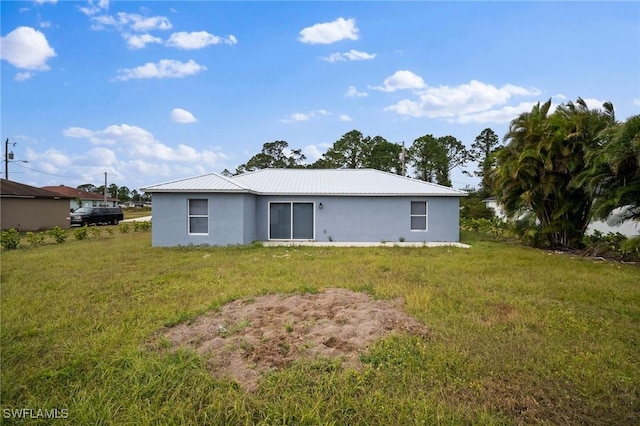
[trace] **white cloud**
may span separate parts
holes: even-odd
[[[216,36],[205,31],[200,31],[198,32],[193,32],[189,33],[185,32],[178,32],[171,35],[166,44],[169,46],[187,50],[200,49],[209,45],[224,44],[233,45],[237,43],[236,37],[232,35],[225,37]]]
[[[286,123],[290,123],[310,120],[310,115],[302,113],[295,113],[281,120],[281,122]]]
[[[0,37],[0,58],[6,60],[17,68],[33,70],[48,70],[47,60],[56,56],[56,52],[49,44],[44,34],[38,30],[28,27],[17,27],[5,37]]]
[[[56,4],[58,0],[35,0],[35,3],[39,4],[43,4],[47,3]]]
[[[425,87],[424,80],[419,76],[408,70],[402,70],[396,72],[391,76],[384,80],[384,86],[369,87],[369,88],[386,92],[393,92],[397,90],[408,89],[420,89]]]
[[[21,82],[21,81],[25,81],[31,78],[34,75],[30,72],[19,72],[15,75],[14,80]]]
[[[84,7],[80,7],[79,10],[86,15],[89,16],[99,13],[108,8],[109,4],[109,0],[100,0],[96,2],[92,0],[88,0],[88,6]]]
[[[145,48],[147,44],[152,43],[162,43],[162,39],[158,37],[151,36],[150,34],[132,35],[127,33],[122,36],[127,40],[127,44],[130,49],[140,49]]]
[[[487,110],[482,112],[464,115],[458,117],[452,121],[460,123],[507,123],[518,117],[522,113],[531,111],[531,110],[537,102],[522,102],[515,106],[506,106],[500,109]]]
[[[91,165],[95,165],[110,166],[115,165],[117,161],[117,157],[115,152],[111,149],[106,148],[102,147],[95,147],[88,151],[84,157],[88,160],[87,164]]]
[[[40,161],[44,161],[48,164],[53,168],[49,170],[45,170],[46,172],[57,171],[59,167],[69,167],[72,163],[72,158],[60,151],[55,149],[50,148],[44,152],[39,153],[28,147],[26,151],[26,156],[31,164],[32,163]]]
[[[462,116],[467,116],[466,120],[472,121],[474,116],[478,120],[494,116],[497,120],[501,112],[492,111],[494,107],[504,105],[512,98],[516,96],[538,96],[541,92],[537,89],[528,89],[523,87],[507,84],[499,88],[473,79],[470,83],[452,87],[447,86],[429,87],[418,92],[418,98],[414,100],[404,99],[384,109],[394,111],[400,114],[414,117],[449,118],[455,121],[462,120]],[[484,115],[474,115],[479,113],[484,113]]]
[[[358,92],[356,88],[353,86],[349,86],[345,94],[345,96],[352,97],[364,97],[368,96],[368,93],[364,92]]]
[[[113,27],[118,30],[128,29],[137,32],[146,32],[156,30],[168,30],[172,28],[172,25],[168,18],[161,16],[145,17],[138,14],[120,12],[115,15],[117,16],[105,15],[97,16],[90,18],[93,22],[92,29],[97,30],[101,30],[109,27]]]
[[[561,93],[559,93],[555,95],[552,97],[560,100],[566,100],[567,98],[567,96]]]
[[[603,103],[607,102],[605,101],[593,98],[585,98],[583,99],[587,105],[589,109],[602,109]]]
[[[640,98],[634,98],[633,100],[633,104],[639,106],[640,106]]]
[[[351,120],[353,119],[349,116],[345,114],[343,114],[339,116],[340,121],[347,122],[353,121]]]
[[[118,72],[117,80],[141,79],[154,78],[180,78],[196,74],[207,69],[205,66],[200,65],[194,61],[183,62],[167,59],[163,59],[156,63],[149,62],[139,67],[128,69],[119,69]]]
[[[40,28],[47,28],[51,27],[52,23],[49,21],[43,21],[39,23]]]
[[[111,125],[102,130],[94,130],[78,127],[71,127],[63,131],[64,136],[87,139],[91,144],[112,146],[113,150],[141,160],[150,159],[179,162],[194,162],[200,164],[214,164],[222,159],[228,158],[225,154],[208,150],[199,151],[192,147],[184,144],[179,144],[173,147],[156,140],[153,134],[145,129],[131,125],[124,124],[120,125]]]
[[[180,108],[176,108],[171,111],[170,116],[172,120],[177,123],[192,123],[198,121],[191,112],[185,110]]]
[[[375,58],[377,54],[371,54],[351,49],[349,52],[341,53],[334,53],[326,57],[321,58],[324,60],[332,63],[338,61],[350,61],[367,60],[371,60]]]
[[[316,24],[310,27],[305,28],[300,31],[299,42],[310,44],[330,44],[344,39],[357,40],[359,31],[353,18],[345,20],[344,18],[340,17],[334,21],[330,22]]]
[[[324,116],[330,116],[333,114],[329,111],[322,109],[311,111],[307,113],[302,113],[298,112],[290,115],[281,120],[281,122],[286,123],[291,123],[303,121],[307,121],[313,118],[321,115]]]
[[[326,149],[332,145],[328,144],[320,144],[318,145],[309,145],[302,148],[302,153],[305,155],[307,163],[312,163],[321,158]]]

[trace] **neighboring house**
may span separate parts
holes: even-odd
[[[105,203],[104,195],[85,191],[63,185],[57,186],[46,186],[41,188],[54,192],[71,199],[69,209],[74,211],[81,207],[118,207],[118,200],[111,197],[107,197],[107,203]]]
[[[621,223],[618,219],[622,209],[616,209],[606,221],[592,221],[589,225],[586,232],[589,235],[593,234],[596,230],[604,234],[613,233],[620,233],[628,237],[634,237],[640,235],[640,222],[629,220]],[[498,203],[495,197],[491,197],[484,200],[485,205],[489,208],[493,209],[497,217],[503,220],[508,219],[506,214]]]
[[[266,169],[230,177],[213,173],[149,186],[142,189],[153,195],[153,217],[152,240],[154,246],[249,244],[254,241],[395,242],[457,242],[459,238],[459,198],[468,195],[463,191],[371,169]]]
[[[504,220],[507,216],[505,212],[503,210],[499,205],[496,198],[494,197],[490,197],[488,198],[483,200],[483,203],[484,201],[486,207],[492,209],[497,217]]]
[[[5,230],[13,228],[19,231],[32,231],[50,229],[56,226],[65,229],[70,228],[69,203],[70,198],[44,189],[2,179],[0,183],[0,221],[1,229]]]

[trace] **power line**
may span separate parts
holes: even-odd
[[[72,176],[57,175],[55,174],[49,173],[38,170],[25,166],[16,163],[17,166],[39,173],[51,176],[64,178],[82,180],[86,180],[87,178],[88,177]],[[96,178],[97,174],[96,176],[88,176],[91,178]],[[99,175],[102,177],[103,174]]]

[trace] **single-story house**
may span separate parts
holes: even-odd
[[[96,193],[84,191],[79,189],[62,185],[57,186],[46,186],[41,188],[69,198],[70,198],[70,202],[69,209],[74,211],[81,207],[118,207],[118,200],[108,196],[106,204],[105,203],[104,195]]]
[[[56,226],[65,229],[70,229],[69,198],[47,190],[3,179],[0,182],[0,223],[2,231],[13,228],[19,231],[32,231],[50,229]]]
[[[640,222],[629,220],[622,222],[620,220],[620,215],[623,211],[622,207],[614,210],[607,220],[595,220],[591,222],[587,228],[586,234],[590,235],[597,231],[604,233],[602,234],[615,233],[619,233],[629,238],[639,236],[640,234]],[[503,220],[507,220],[507,215],[497,201],[496,197],[491,197],[484,200],[483,201],[487,207],[493,209],[496,216]]]
[[[466,192],[443,186],[372,169],[264,169],[231,177],[214,173],[148,186],[142,189],[152,194],[153,200],[152,244],[156,246],[249,244],[255,241],[376,242],[459,242],[459,200]]]

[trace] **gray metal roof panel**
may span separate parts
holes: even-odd
[[[387,196],[410,195],[453,196],[465,196],[466,192],[439,185],[372,169],[264,169],[235,176],[233,179],[261,194],[322,195],[338,195]]]
[[[216,173],[211,173],[207,174],[167,182],[148,186],[141,189],[146,192],[189,192],[193,191],[202,192],[251,192],[251,190],[240,183],[235,181],[231,178],[220,175]]]
[[[214,173],[148,186],[142,189],[146,192],[241,192],[265,195],[333,195],[358,196],[397,196],[401,195],[420,196],[467,196],[466,192],[427,182],[372,169],[263,169],[231,177],[227,177]]]

